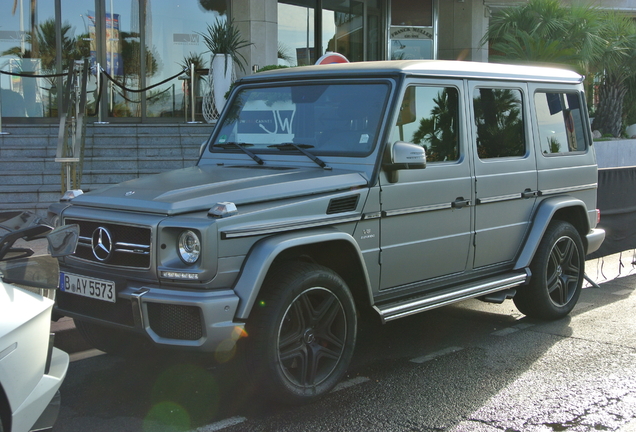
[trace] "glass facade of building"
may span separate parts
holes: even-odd
[[[97,81],[94,66],[99,65],[117,84],[105,79],[100,100],[104,119],[137,121],[162,117],[182,119],[184,114],[184,95],[187,89],[185,80],[174,79],[146,92],[134,92],[160,82],[180,72],[192,61],[199,70],[209,67],[210,56],[200,34],[217,21],[227,19],[227,6],[225,0],[93,0],[12,0],[2,3],[5,10],[0,13],[0,69],[11,73],[49,75],[65,71],[73,61],[88,57],[93,68],[88,84],[87,99],[89,114],[96,115]],[[2,92],[2,118],[28,119],[32,122],[38,119],[57,118],[61,100],[58,96],[64,78],[35,78],[4,75],[0,76]],[[197,93],[204,91],[204,80],[200,78]]]
[[[193,62],[198,72],[194,88],[197,114],[201,112],[201,96],[207,91],[206,70],[210,65],[210,55],[201,36],[208,26],[231,17],[230,0],[8,0],[3,3],[0,15],[0,70],[15,74],[44,76],[67,71],[74,61],[88,57],[92,67],[87,90],[88,115],[96,119],[99,106],[103,120],[113,122],[142,122],[183,121],[189,101],[189,82],[184,75],[161,84],[147,91],[137,92],[172,77]],[[434,0],[279,0],[277,4],[278,30],[278,63],[293,66],[312,64],[327,51],[339,52],[353,62],[396,58],[434,58]],[[61,93],[65,77],[29,77],[1,74],[0,79],[2,94],[2,118],[16,123],[55,122],[62,107]],[[103,76],[101,92],[97,84],[96,66],[100,67],[115,83]],[[245,17],[233,16],[238,21]]]

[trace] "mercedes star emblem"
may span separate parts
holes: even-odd
[[[113,250],[113,245],[112,238],[111,234],[107,228],[103,227],[99,227],[92,233],[92,248],[93,254],[97,260],[103,262],[107,261],[110,257]]]

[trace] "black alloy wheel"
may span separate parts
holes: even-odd
[[[580,295],[584,278],[585,256],[583,246],[579,232],[568,222],[555,220],[548,226],[530,266],[531,276],[530,283],[526,286],[519,289],[513,300],[520,311],[530,317],[548,320],[559,319],[569,314],[576,304]]]
[[[333,271],[317,264],[301,262],[291,262],[280,266],[270,274],[262,288],[247,324],[246,357],[249,372],[260,388],[281,402],[295,404],[307,403],[328,393],[345,373],[353,354],[357,328],[357,321],[354,300],[345,282]]]

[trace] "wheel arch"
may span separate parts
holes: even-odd
[[[234,287],[234,291],[240,299],[239,306],[236,313],[236,319],[247,319],[268,273],[279,262],[297,259],[305,259],[325,266],[332,269],[342,277],[349,287],[356,303],[363,302],[370,303],[372,298],[370,281],[362,253],[353,237],[346,233],[329,229],[323,229],[304,232],[294,232],[266,238],[259,241],[253,246],[244,262],[241,273]]]
[[[571,223],[579,233],[585,250],[587,250],[586,236],[590,229],[586,206],[584,202],[578,199],[566,196],[547,198],[540,203],[533,219],[530,231],[527,237],[522,250],[515,264],[514,269],[521,269],[529,266],[533,258],[549,224],[553,220],[562,220]]]
[[[6,394],[1,384],[0,385],[0,424],[4,427],[4,431],[7,432],[11,431],[12,425],[12,414],[10,405]]]

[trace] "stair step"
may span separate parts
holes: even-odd
[[[159,125],[135,124],[96,125],[89,123],[86,128],[82,184],[83,189],[92,190],[124,181],[173,169],[194,166],[198,160],[200,145],[207,140],[214,126],[210,124],[165,123]],[[48,205],[58,201],[61,193],[61,164],[55,161],[59,128],[59,124],[33,125],[5,125],[2,130],[9,135],[0,135],[0,209],[31,210],[45,216]]]

